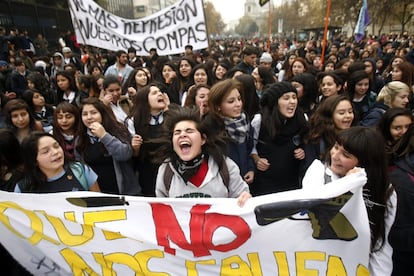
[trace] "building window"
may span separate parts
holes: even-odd
[[[136,11],[142,13],[140,12],[145,12],[146,8],[144,5],[141,5],[136,7]]]

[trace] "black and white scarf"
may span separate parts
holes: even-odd
[[[232,118],[226,117],[224,119],[225,128],[228,136],[230,137],[239,144],[243,143],[245,142],[248,135],[249,129],[249,125],[247,121],[246,116],[243,112],[240,117],[236,118]]]
[[[174,167],[186,183],[192,176],[196,174],[200,167],[204,159],[205,155],[202,153],[193,159],[188,161],[184,161],[179,158],[177,158],[175,162],[173,162]]]

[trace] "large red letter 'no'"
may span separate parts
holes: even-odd
[[[175,255],[175,249],[171,248],[169,241],[173,242],[182,249],[192,251],[194,256],[198,257],[211,255],[209,250],[214,250],[226,252],[237,248],[250,238],[251,231],[247,223],[239,216],[226,215],[214,213],[205,213],[212,205],[194,205],[190,211],[191,215],[189,226],[190,230],[190,242],[188,242],[170,205],[159,203],[150,203],[154,220],[158,245],[163,246],[168,253]],[[236,238],[230,242],[216,245],[212,241],[214,233],[220,226],[230,230],[235,234]]]

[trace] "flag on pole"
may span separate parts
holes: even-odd
[[[364,37],[365,35],[365,31],[366,27],[370,24],[370,19],[368,13],[368,7],[367,0],[363,0],[363,3],[361,8],[360,11],[357,24],[354,31],[355,37],[356,42],[360,42]]]
[[[259,2],[260,6],[264,6],[266,3],[270,1],[271,0],[259,0]]]

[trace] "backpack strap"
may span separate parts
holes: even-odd
[[[89,187],[88,182],[86,178],[84,165],[82,163],[78,162],[74,162],[69,164],[69,166],[73,173],[76,178],[84,189],[85,191],[89,191]]]
[[[219,170],[219,173],[221,177],[226,188],[228,189],[230,180],[229,172],[225,159],[224,159],[222,163],[222,165]]]
[[[226,188],[228,189],[229,184],[230,180],[229,172],[225,159],[224,159],[222,163],[222,165],[219,170],[219,173],[221,177]],[[174,173],[169,164],[168,162],[167,164],[164,171],[164,184],[167,192],[169,192],[171,185],[172,178]]]
[[[164,184],[167,192],[169,192],[173,175],[173,171],[170,166],[169,163],[167,163],[164,172]]]

